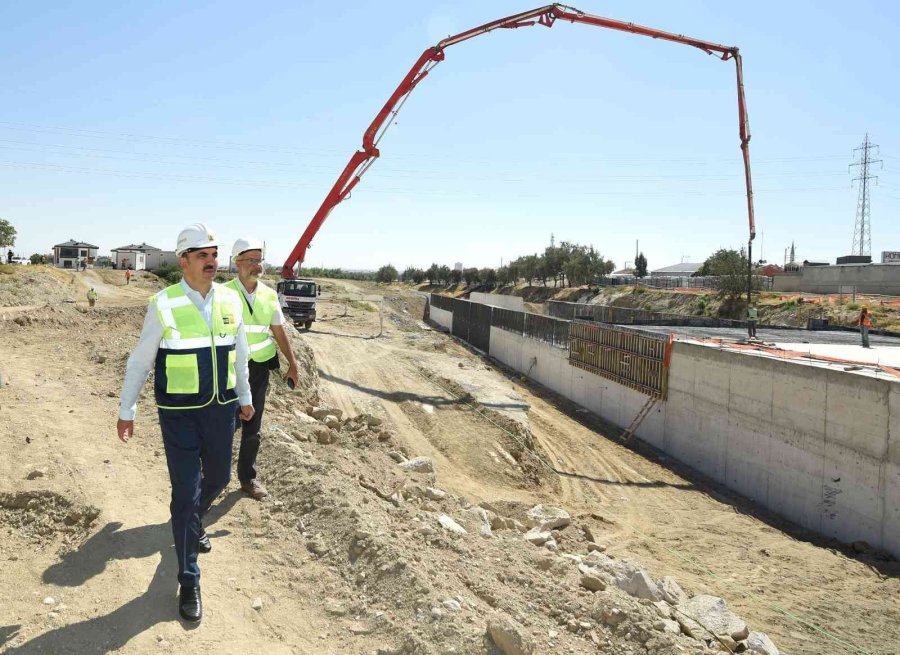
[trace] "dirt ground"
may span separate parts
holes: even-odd
[[[136,341],[154,279],[139,278],[127,287],[112,273],[89,272],[49,274],[31,285],[51,284],[45,293],[19,292],[0,314],[0,449],[0,546],[0,652],[19,653],[472,653],[713,653],[724,646],[660,628],[660,609],[611,587],[594,593],[585,589],[576,564],[606,555],[640,564],[654,579],[670,575],[689,593],[719,596],[754,629],[768,633],[783,653],[896,653],[900,637],[900,570],[897,563],[816,539],[654,454],[618,445],[614,430],[539,388],[507,373],[421,322],[422,297],[412,292],[340,281],[325,284],[338,295],[384,293],[384,335],[376,303],[323,303],[312,331],[292,334],[305,374],[298,391],[274,381],[266,413],[259,474],[273,495],[261,504],[242,496],[233,481],[207,522],[215,550],[201,559],[205,617],[193,630],[178,622],[165,464],[149,383],[140,402],[135,438],[125,446],[114,436],[119,393],[126,357]],[[556,552],[526,542],[516,525],[537,502],[562,507],[572,516],[571,526],[553,530]],[[395,462],[414,457],[430,457],[435,472],[410,473]],[[307,415],[316,407],[332,408],[332,428]],[[93,285],[101,296],[97,309],[87,310],[83,292]],[[467,534],[441,528],[440,515],[452,516]],[[51,289],[69,301],[44,306]],[[493,532],[484,535],[485,511]]]

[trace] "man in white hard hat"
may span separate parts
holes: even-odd
[[[176,251],[183,274],[182,280],[151,297],[139,342],[128,360],[121,397],[117,433],[126,444],[133,435],[137,399],[151,369],[155,370],[154,392],[172,488],[170,510],[178,565],[179,613],[188,622],[199,622],[202,617],[198,553],[212,550],[200,520],[230,479],[231,457],[237,402],[243,419],[251,419],[254,412],[249,384],[247,365],[248,349],[240,297],[234,290],[213,282],[217,267],[217,245],[214,234],[204,224],[192,224],[179,233]]]
[[[257,476],[256,459],[261,439],[260,429],[269,381],[270,371],[279,369],[279,362],[276,346],[287,360],[288,368],[282,377],[293,385],[297,384],[298,372],[297,363],[284,328],[284,317],[276,292],[258,280],[263,271],[264,253],[264,243],[257,238],[239,238],[233,245],[232,260],[237,268],[238,276],[227,284],[241,295],[243,310],[243,317],[249,348],[249,380],[255,412],[251,419],[242,420],[242,432],[237,471],[242,490],[256,500],[261,500],[268,495]]]

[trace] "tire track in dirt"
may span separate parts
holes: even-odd
[[[555,398],[540,396],[513,380],[513,387],[530,406],[529,416],[535,443],[558,470],[584,476],[560,475],[558,485],[517,492],[523,501],[558,503],[571,512],[603,516],[599,537],[614,556],[639,560],[656,576],[672,575],[692,593],[707,593],[727,598],[729,605],[757,628],[765,631],[788,652],[799,654],[846,652],[842,648],[776,610],[779,606],[879,655],[891,654],[899,611],[895,600],[898,578],[872,571],[865,562],[854,560],[766,514],[739,497],[679,467],[639,454],[605,437],[603,428],[583,425],[564,403],[561,408]],[[365,379],[371,380],[366,361],[379,370],[385,388],[440,394],[416,375],[414,365],[401,362],[399,357],[416,358],[414,347],[403,344],[383,352],[362,347],[342,354],[337,349],[329,357],[352,363]],[[497,498],[510,498],[517,491],[498,484],[498,476],[475,479],[459,463],[441,460],[441,480],[477,499],[493,492]],[[443,435],[425,433],[404,415],[403,438],[424,445]],[[463,359],[480,360],[455,341],[446,337],[440,352]],[[485,426],[472,421],[460,422],[461,428],[482,435]],[[508,386],[510,380],[497,375],[498,384]],[[457,472],[443,470],[445,465],[462,469]],[[369,325],[377,325],[377,314]]]
[[[505,469],[511,466],[496,455],[492,458],[490,446],[501,440],[503,432],[478,414],[460,404],[459,400],[435,383],[427,380],[418,372],[418,364],[409,354],[409,348],[395,345],[386,339],[364,339],[350,333],[359,329],[348,321],[338,324],[328,321],[313,332],[303,333],[315,352],[320,373],[321,392],[325,400],[348,414],[365,412],[386,415],[400,442],[406,444],[412,456],[425,455],[434,461],[441,483],[474,499],[486,499],[501,494],[506,497],[520,497],[522,482],[509,475],[497,475],[497,468]],[[435,407],[433,415],[416,408],[418,403]]]

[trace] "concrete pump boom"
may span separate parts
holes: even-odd
[[[755,237],[755,223],[749,154],[750,131],[744,92],[741,56],[738,49],[634,24],[592,15],[561,4],[552,4],[487,23],[443,40],[424,51],[384,105],[364,134],[362,148],[354,153],[283,265],[282,278],[294,278],[294,266],[303,263],[307,249],[331,211],[348,196],[380,153],[377,146],[390,124],[389,117],[396,116],[411,92],[444,57],[444,50],[450,46],[499,28],[512,29],[536,24],[550,28],[557,19],[591,25],[689,45],[726,61],[733,58],[736,66],[739,131],[744,166],[749,226],[749,247]]]

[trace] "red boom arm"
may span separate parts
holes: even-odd
[[[444,60],[444,51],[447,47],[499,28],[510,29],[537,24],[551,28],[557,19],[567,20],[689,45],[718,56],[724,61],[734,59],[736,65],[739,130],[744,165],[750,235],[750,242],[755,238],[755,224],[749,154],[750,136],[742,73],[742,60],[738,49],[642,26],[588,14],[560,4],[553,4],[491,22],[450,37],[425,50],[384,105],[364,134],[362,149],[354,153],[292,251],[282,268],[282,278],[293,278],[296,263],[302,264],[312,240],[334,207],[344,200],[359,182],[362,176],[380,155],[377,145],[390,123],[389,116],[396,115],[412,91],[438,63]]]

